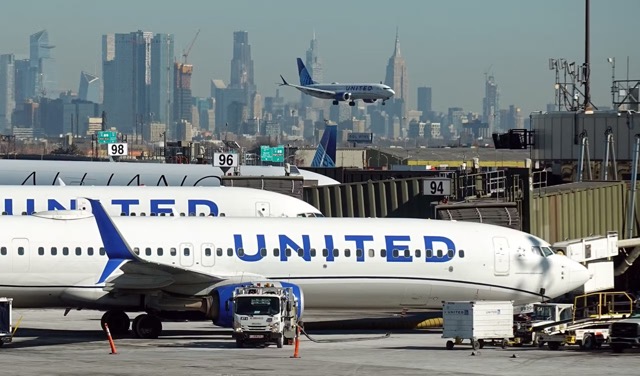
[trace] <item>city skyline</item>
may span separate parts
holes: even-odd
[[[194,67],[192,87],[194,96],[209,97],[210,79],[221,79],[229,83],[229,64],[232,58],[232,47],[228,41],[233,32],[243,30],[250,34],[256,87],[263,96],[274,96],[278,75],[297,76],[295,57],[304,57],[314,32],[322,48],[323,73],[326,81],[363,81],[378,82],[385,80],[385,67],[393,50],[397,28],[410,79],[408,108],[416,108],[416,88],[423,86],[432,87],[433,111],[446,112],[448,107],[456,106],[481,114],[484,94],[484,73],[490,71],[499,87],[502,105],[517,104],[525,114],[545,107],[554,100],[554,74],[548,70],[548,59],[564,57],[579,64],[584,60],[584,0],[548,1],[525,3],[500,0],[404,3],[375,6],[328,1],[301,17],[291,11],[299,8],[299,3],[287,0],[274,3],[259,3],[240,1],[216,3],[195,1],[180,14],[174,4],[141,4],[116,0],[87,7],[86,3],[74,0],[64,1],[65,6],[32,0],[3,4],[0,19],[8,33],[0,35],[0,54],[16,53],[16,60],[29,56],[29,36],[43,29],[48,31],[58,69],[58,84],[61,89],[77,90],[79,73],[84,71],[102,78],[101,65],[101,35],[113,33],[126,33],[138,30],[174,35],[176,60],[200,28],[202,31],[188,58]],[[613,2],[591,0],[591,37],[592,97],[597,106],[610,107],[611,67],[606,58],[617,57],[616,77],[620,79],[626,76],[625,58],[630,55],[630,78],[638,75],[640,53],[634,49],[633,30],[625,31],[626,25],[632,25],[640,3],[633,0],[618,0]],[[289,101],[300,101],[296,93],[279,91]]]

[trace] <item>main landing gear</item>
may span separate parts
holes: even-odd
[[[332,104],[334,105],[338,105],[339,103],[339,101],[335,100],[333,100]]]
[[[383,100],[382,103],[382,105],[385,105],[386,104],[386,100]]]
[[[349,106],[353,106],[351,107],[355,106],[355,101],[350,101],[349,104]]]
[[[113,335],[124,335],[128,333],[130,325],[135,337],[145,339],[153,339],[158,337],[162,331],[162,322],[158,317],[150,314],[141,314],[135,318],[132,326],[129,317],[124,311],[116,310],[110,310],[103,315],[101,321],[101,325],[104,331],[104,324],[107,323],[109,327],[110,331]]]

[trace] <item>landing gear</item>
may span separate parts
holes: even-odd
[[[386,103],[386,102],[384,99],[382,102],[382,105],[385,105]]]
[[[350,101],[349,104],[349,106],[353,107],[354,105],[355,107],[355,101]]]
[[[162,324],[159,318],[155,316],[147,314],[143,314],[138,316],[134,319],[132,329],[135,337],[145,339],[155,339],[161,334],[162,330]]]
[[[335,99],[332,103],[334,104],[332,105],[337,105],[340,103],[336,100]]]
[[[105,322],[108,326],[110,331],[113,335],[120,335],[127,334],[129,330],[130,324],[130,319],[128,315],[123,311],[117,310],[109,310],[102,315],[101,322],[101,326],[104,331],[104,326]]]

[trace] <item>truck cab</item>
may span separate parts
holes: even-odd
[[[231,299],[233,315],[233,337],[236,341],[237,347],[242,347],[246,344],[263,345],[275,344],[279,349],[290,339],[294,339],[297,322],[297,310],[295,296],[291,288],[277,287],[272,284],[267,283],[240,287],[235,288]],[[231,309],[227,301],[226,310]]]
[[[640,312],[636,311],[630,317],[611,323],[609,327],[609,338],[610,342],[609,345],[614,353],[622,353],[627,348],[636,347],[640,347]]]

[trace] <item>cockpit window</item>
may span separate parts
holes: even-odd
[[[547,257],[554,254],[554,252],[550,249],[552,248],[546,247],[541,247],[543,253],[545,257]]]
[[[554,252],[548,247],[532,246],[532,252],[537,255],[545,257],[547,257],[554,254]]]
[[[298,216],[296,217],[325,217],[320,213],[300,213],[296,215]]]
[[[532,246],[532,253],[536,255],[543,256],[543,254],[541,248],[538,246]]]

